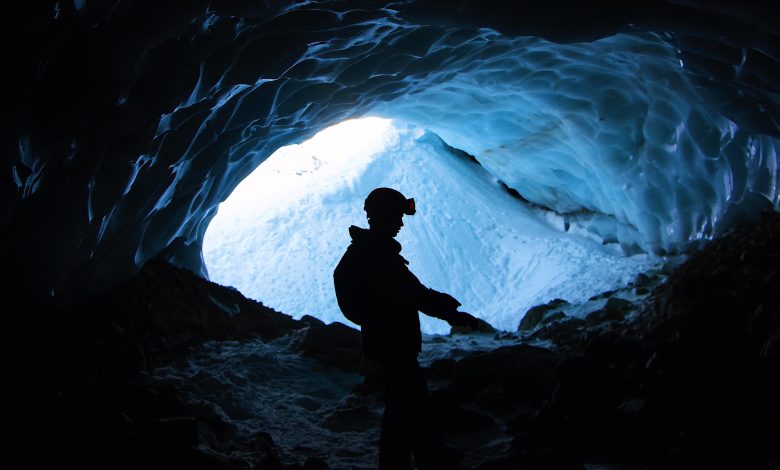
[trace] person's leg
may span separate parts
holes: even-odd
[[[404,358],[395,358],[382,363],[383,374],[386,382],[386,404],[383,418],[380,442],[380,461],[386,463],[379,468],[408,468],[410,457],[413,452],[418,469],[441,469],[443,444],[435,426],[426,378],[415,357]]]
[[[408,396],[408,380],[409,374],[407,366],[394,359],[394,361],[383,361],[381,365],[386,388],[385,397],[385,405],[380,438],[380,470],[402,470],[411,469],[411,443],[409,430],[410,424]]]
[[[443,442],[438,432],[432,411],[432,406],[427,381],[419,364],[416,360],[407,366],[406,373],[406,400],[409,416],[408,431],[411,437],[411,444],[416,464],[419,470],[433,469],[437,470],[442,468],[443,460]]]
[[[380,440],[380,469],[411,469],[410,458],[413,452],[418,470],[438,470],[444,468],[452,470],[460,468],[457,456],[446,450],[434,419],[427,381],[415,357],[409,358],[397,358],[392,361],[386,361],[382,363],[383,374],[386,382],[386,403]]]

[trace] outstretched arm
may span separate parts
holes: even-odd
[[[421,304],[419,308],[423,313],[446,321],[452,326],[467,326],[474,330],[478,328],[479,322],[477,318],[467,313],[456,311],[461,303],[448,294],[439,292],[429,288],[423,287],[424,290],[421,295]]]

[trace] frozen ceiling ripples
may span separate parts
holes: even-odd
[[[99,289],[126,276],[151,257],[161,255],[199,271],[202,267],[200,248],[209,217],[239,182],[278,147],[302,140],[343,119],[378,113],[430,129],[452,146],[473,154],[488,171],[533,203],[555,210],[603,239],[621,243],[627,251],[676,252],[717,234],[744,216],[778,206],[777,137],[776,32],[760,21],[762,12],[718,11],[695,2],[634,11],[628,6],[606,10],[595,1],[591,18],[568,3],[542,2],[523,11],[498,3],[429,6],[423,2],[375,4],[321,1],[266,8],[232,1],[230,8],[194,3],[187,6],[119,6],[110,10],[85,1],[76,9],[66,1],[44,19],[42,11],[23,11],[45,35],[19,57],[18,95],[9,107],[18,122],[8,133],[7,191],[3,193],[4,240],[11,247],[10,266],[20,272],[19,283],[37,295]]]

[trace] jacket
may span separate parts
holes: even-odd
[[[424,286],[408,268],[408,261],[401,257],[401,243],[390,237],[381,237],[366,229],[350,226],[349,231],[352,241],[334,271],[334,285],[339,306],[344,316],[361,326],[363,352],[366,357],[377,360],[410,355],[416,357],[421,349],[421,337],[418,311],[446,320],[455,312],[460,303],[450,296]]]

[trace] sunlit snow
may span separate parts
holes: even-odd
[[[308,313],[327,322],[347,322],[338,310],[332,283],[332,271],[350,241],[347,229],[351,224],[368,227],[362,206],[365,196],[376,186],[394,187],[417,201],[417,215],[404,217],[405,226],[398,237],[413,272],[428,286],[452,294],[462,302],[462,310],[474,313],[500,329],[515,330],[526,309],[557,297],[580,302],[595,294],[628,284],[638,273],[650,268],[658,259],[645,255],[625,257],[616,246],[605,246],[582,236],[564,232],[561,224],[530,209],[508,194],[481,166],[448,150],[435,134],[386,119],[370,118],[345,122],[321,132],[305,143],[281,148],[245,179],[221,206],[206,233],[203,253],[211,280],[238,288],[243,294],[298,318]],[[420,315],[425,333],[447,333],[446,323]]]

